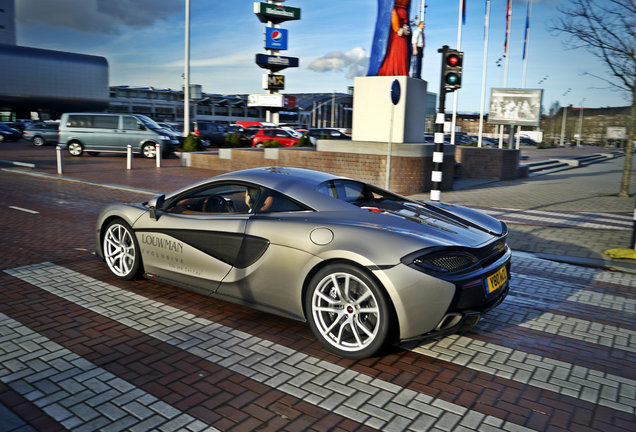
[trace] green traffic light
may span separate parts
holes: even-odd
[[[450,85],[454,85],[458,83],[459,79],[459,76],[455,73],[447,73],[444,80],[446,84]]]

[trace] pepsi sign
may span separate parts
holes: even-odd
[[[284,50],[288,50],[288,30],[279,28],[265,27],[265,49]]]

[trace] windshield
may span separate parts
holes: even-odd
[[[148,127],[155,129],[161,129],[162,127],[155,122],[155,121],[148,117],[143,115],[136,115],[137,118],[142,121],[143,124]]]

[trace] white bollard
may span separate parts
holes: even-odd
[[[57,173],[61,175],[62,173],[63,175],[63,160],[62,149],[59,145],[57,146],[56,147],[57,169]]]
[[[133,161],[132,147],[129,143],[129,145],[127,145],[127,169],[130,170],[132,169]]]
[[[159,168],[161,167],[161,161],[162,157],[161,150],[161,144],[159,143],[157,143],[155,149],[156,147],[156,167]]]

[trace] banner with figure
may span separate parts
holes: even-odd
[[[412,49],[411,44],[411,32],[409,22],[409,16],[410,0],[378,0],[378,11],[367,76],[408,76],[409,72]]]

